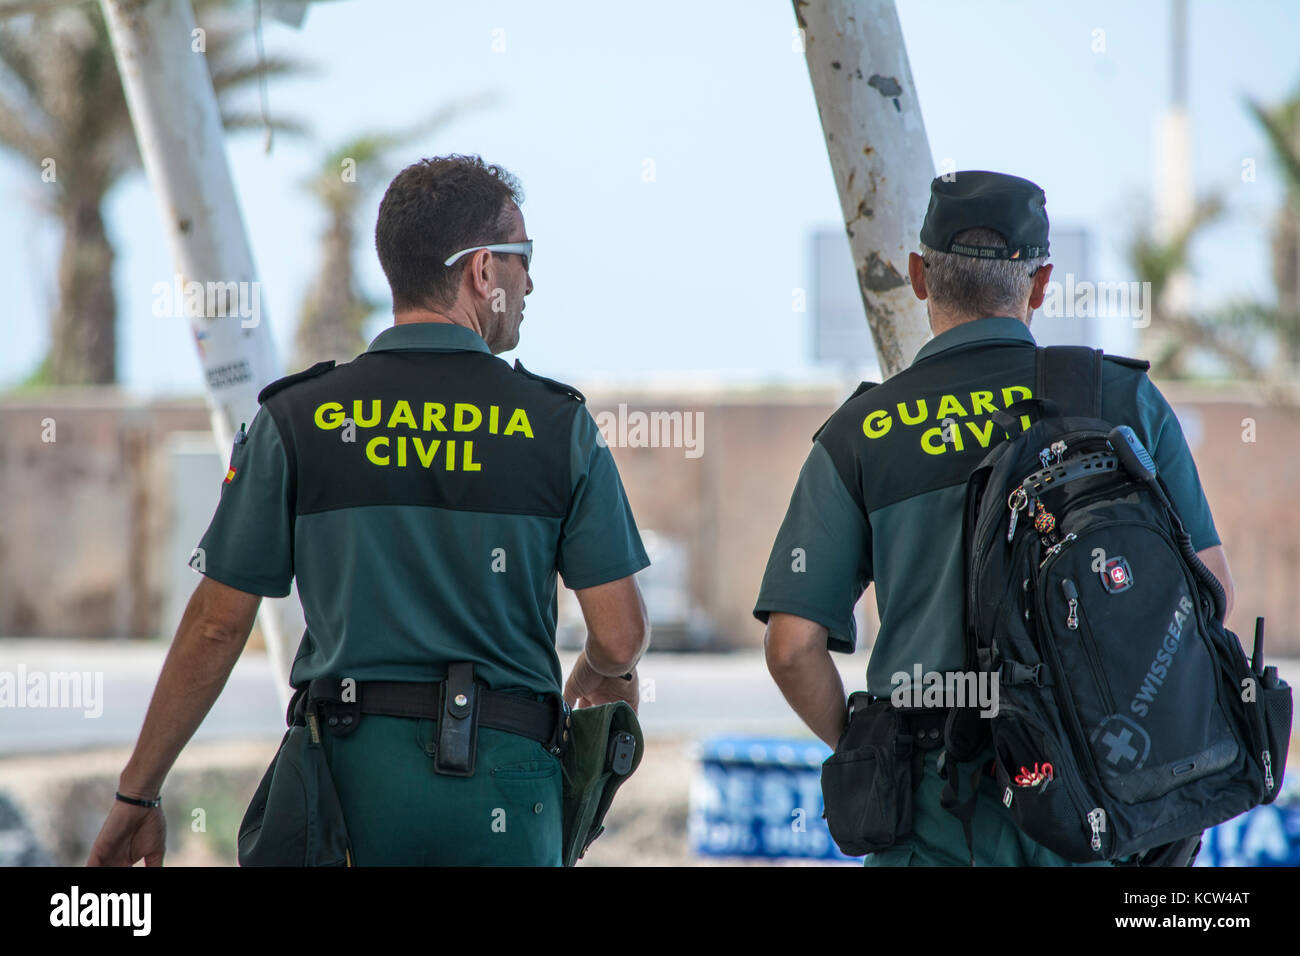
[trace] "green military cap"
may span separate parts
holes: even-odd
[[[1048,254],[1049,223],[1045,207],[1045,194],[1039,186],[1023,178],[995,172],[973,170],[958,172],[935,178],[932,182],[930,203],[920,231],[920,242],[936,251],[980,258],[1037,258]],[[972,228],[985,228],[998,233],[1006,240],[1007,249],[954,243],[954,236]]]

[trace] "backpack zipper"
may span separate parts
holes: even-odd
[[[1117,709],[1108,683],[1104,678],[1104,671],[1098,658],[1090,627],[1085,625],[1079,635],[1079,640],[1106,708],[1109,714],[1117,713]],[[1075,608],[1070,612],[1075,621],[1074,629],[1078,627],[1080,613],[1083,609],[1081,603],[1077,598],[1077,589],[1072,579],[1062,579],[1063,590],[1068,583],[1067,598],[1072,590],[1076,596],[1070,602]],[[1086,615],[1082,621],[1086,624]],[[1066,624],[1069,626],[1069,617]]]
[[[1072,696],[1059,679],[1054,687],[1062,690],[1054,692],[1053,696],[1067,717],[1072,738],[1070,742],[1072,749],[1078,749],[1081,741],[1082,756],[1078,760],[1086,770],[1094,793],[1102,793],[1102,786],[1088,740],[1083,731]],[[1045,596],[1040,586],[1045,576],[1044,565],[1059,553],[1059,549],[1068,542],[1063,540],[1039,567],[1039,573],[1034,589],[1038,614],[1044,621],[1049,620],[1045,603]],[[1058,651],[1049,634],[1047,640],[1043,641],[1054,674],[1063,676],[1064,670]]]
[[[1068,602],[1068,609],[1066,625],[1069,630],[1078,630],[1078,610],[1079,604],[1077,588],[1072,580],[1067,578],[1062,580],[1062,588]]]
[[[1105,829],[1106,814],[1104,808],[1098,807],[1089,811],[1086,818],[1092,832],[1091,847],[1095,852],[1101,853],[1101,834]]]

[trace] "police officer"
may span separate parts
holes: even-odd
[[[332,687],[324,744],[356,865],[560,865],[562,777],[555,744],[564,734],[555,639],[557,571],[576,593],[590,633],[562,694],[575,705],[637,700],[635,665],[648,644],[648,622],[634,574],[649,565],[615,466],[579,391],[494,357],[517,345],[532,257],[513,176],[477,157],[452,156],[416,162],[395,177],[380,205],[375,245],[393,294],[394,323],[350,364],[323,363],[264,388],[259,412],[235,446],[218,509],[200,545],[204,576],[185,612],[115,804],[91,853],[90,863],[162,862],[164,823],[156,802],[166,773],[218,695],[244,644],[262,596],[285,596],[295,576],[307,626],[290,675],[299,693]]]
[[[958,672],[963,666],[963,507],[966,479],[995,439],[990,414],[1028,396],[1034,383],[1035,341],[1029,329],[1033,312],[1043,304],[1051,271],[1044,193],[1030,181],[998,173],[971,171],[933,180],[931,201],[921,229],[921,252],[908,257],[914,295],[925,301],[933,336],[907,368],[879,386],[865,386],[836,411],[815,437],[766,567],[754,615],[767,624],[765,644],[768,667],[789,703],[815,734],[834,747],[847,721],[844,687],[828,651],[853,652],[856,640],[853,607],[868,584],[875,581],[880,627],[868,664],[867,688],[874,697],[890,699],[894,673]],[[1152,454],[1200,557],[1224,585],[1231,608],[1233,590],[1228,566],[1189,450],[1170,406],[1145,374],[1149,362],[1107,355],[1103,364],[1101,418],[1132,427]],[[970,858],[960,821],[940,807],[939,748],[928,751],[914,792],[912,836],[889,850],[867,855],[866,865],[966,865]],[[975,863],[989,865],[1069,865],[1022,834],[998,798],[996,782],[986,775],[977,796],[973,827]]]

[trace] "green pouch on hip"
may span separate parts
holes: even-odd
[[[262,778],[241,824],[238,835],[238,861],[241,866],[346,866],[352,863],[342,810],[319,739],[318,728],[295,723],[286,732],[276,756]],[[308,716],[309,723],[315,724],[315,714]]]
[[[639,765],[644,751],[644,739],[634,710],[628,703],[620,701],[613,703],[572,710],[569,720],[569,737],[563,759],[563,865],[572,867],[604,829],[603,822],[618,789]]]

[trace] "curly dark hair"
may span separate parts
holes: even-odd
[[[457,251],[476,245],[505,241],[509,203],[521,203],[522,191],[517,179],[501,166],[487,164],[478,156],[452,155],[423,159],[405,168],[392,180],[380,204],[375,233],[376,252],[392,291],[394,310],[449,306],[455,299],[460,273],[471,257],[465,257],[449,268],[442,263]]]

